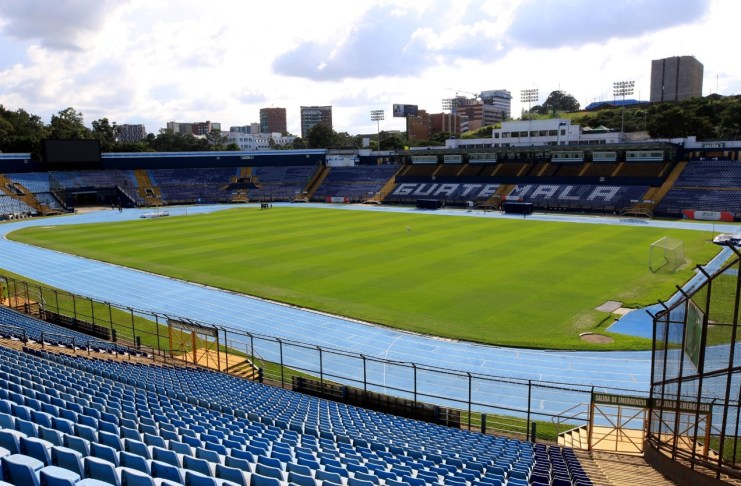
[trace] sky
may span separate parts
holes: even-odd
[[[635,81],[634,98],[649,99],[651,59],[691,55],[704,64],[703,94],[718,93],[724,95],[741,94],[741,65],[738,61],[740,0],[384,0],[283,0],[279,2],[175,0],[0,0],[0,104],[10,110],[24,109],[48,123],[52,115],[70,106],[82,113],[86,126],[103,117],[119,124],[144,124],[148,132],[156,134],[169,121],[188,122],[209,121],[222,123],[222,129],[259,122],[259,108],[285,107],[289,132],[300,135],[300,105],[332,105],[334,130],[354,134],[404,129],[404,120],[392,117],[392,104],[414,104],[432,113],[442,112],[442,99],[502,88],[512,92],[512,117],[518,117],[524,104],[520,102],[521,90],[537,88],[541,104],[554,89],[573,95],[583,107],[594,100],[611,100],[614,81]],[[370,110],[385,110],[385,119],[378,125],[370,119]]]

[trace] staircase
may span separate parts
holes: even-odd
[[[622,212],[623,215],[641,215],[651,217],[653,209],[673,186],[676,181],[686,166],[688,162],[678,162],[665,180],[660,187],[653,187],[648,190],[641,200]]]
[[[406,169],[402,166],[379,190],[374,196],[365,202],[375,202],[379,204],[389,195],[394,188],[396,184],[396,177]]]
[[[580,426],[566,431],[559,434],[557,439],[558,441],[558,445],[565,447],[582,450],[588,450],[588,431],[587,426]]]
[[[20,184],[12,181],[0,173],[0,191],[11,197],[24,203],[41,215],[60,214],[60,211],[51,208],[39,202],[33,194],[33,193]]]
[[[163,204],[162,197],[160,189],[153,184],[147,171],[143,169],[136,169],[134,172],[137,183],[138,184],[137,191],[138,196],[145,206],[159,206]]]
[[[320,186],[329,173],[331,169],[326,166],[321,166],[318,171],[316,171],[313,178],[309,182],[305,190],[305,197],[310,201],[316,191]]]
[[[238,363],[227,367],[224,371],[229,374],[254,381],[262,381],[262,370],[251,361],[248,358]]]

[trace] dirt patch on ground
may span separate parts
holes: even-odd
[[[112,208],[111,207],[101,206],[86,206],[84,207],[77,207],[76,206],[75,211],[77,214],[81,214],[100,211],[107,210],[112,210]]]
[[[582,333],[580,335],[581,339],[587,342],[594,344],[608,344],[614,342],[614,339],[608,336],[598,334],[590,333]]]

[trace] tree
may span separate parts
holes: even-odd
[[[580,105],[578,101],[571,95],[559,90],[551,92],[546,100],[542,105],[534,107],[530,111],[544,115],[547,115],[551,112],[554,117],[557,112],[572,112],[579,111]]]
[[[93,137],[99,140],[101,144],[101,151],[112,151],[117,143],[117,137],[120,130],[116,123],[111,124],[108,119],[104,117],[103,119],[96,120],[91,123],[92,127],[92,133]]]
[[[318,123],[309,129],[307,136],[307,142],[308,148],[329,148],[337,145],[337,134],[327,123]]]
[[[33,159],[40,160],[41,156],[41,140],[48,138],[48,130],[39,116],[30,114],[24,110],[20,109],[12,111],[7,110],[0,104],[0,151],[4,152],[31,153]]]
[[[50,124],[50,138],[55,139],[91,139],[91,131],[84,126],[82,113],[78,112],[73,107],[69,107],[52,116]]]
[[[206,135],[206,139],[212,150],[225,150],[225,145],[228,137],[222,136],[220,129],[213,129]]]

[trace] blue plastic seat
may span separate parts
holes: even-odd
[[[90,444],[90,455],[93,457],[99,458],[107,461],[111,463],[116,467],[120,466],[118,452],[113,449],[112,447],[95,442]]]
[[[74,435],[83,438],[91,443],[98,442],[98,438],[96,430],[92,427],[79,423],[75,425]]]
[[[206,460],[211,463],[220,464],[221,460],[220,456],[217,452],[203,448],[199,447],[195,449],[195,457]]]
[[[53,445],[62,446],[64,441],[63,434],[57,430],[53,428],[42,426],[38,426],[38,434],[39,438],[45,440],[49,442]]]
[[[146,459],[152,459],[150,448],[143,442],[131,439],[124,439],[123,444],[125,451],[144,457]]]
[[[45,466],[42,462],[29,456],[22,454],[12,454],[2,458],[2,479],[16,485],[31,486],[39,486],[39,471]]]
[[[293,471],[289,471],[287,481],[298,486],[316,486],[317,484],[316,480],[310,475],[299,474],[299,473]]]
[[[75,424],[73,421],[62,417],[54,417],[52,420],[52,427],[56,430],[62,433],[67,434],[74,434],[75,432],[74,426]]]
[[[241,469],[218,464],[215,465],[215,478],[221,479],[235,483],[241,486],[249,486],[249,474],[247,474]]]
[[[221,481],[217,481],[215,478],[190,470],[186,470],[186,477],[185,482],[186,486],[218,486]]]
[[[170,441],[169,444],[169,449],[179,454],[186,456],[193,456],[193,450],[189,445],[182,442]]]
[[[42,462],[46,466],[51,465],[51,450],[52,444],[46,440],[30,437],[22,437],[20,440],[21,453],[32,457]]]
[[[143,457],[130,452],[122,451],[119,454],[119,458],[121,467],[133,469],[143,472],[148,475],[151,473],[150,466],[146,458]]]
[[[151,451],[152,459],[172,465],[176,467],[181,467],[182,465],[181,461],[176,452],[168,449],[164,449],[160,447],[156,446],[152,446]]]
[[[283,465],[279,459],[272,458],[265,456],[257,456],[257,464],[260,464],[275,468],[282,470],[284,469]]]
[[[139,470],[126,467],[122,467],[117,471],[120,475],[122,486],[157,486],[153,478],[148,474]]]
[[[15,424],[16,430],[24,434],[28,437],[38,437],[38,432],[37,425],[31,421],[23,419],[16,417]]]
[[[239,458],[232,456],[225,456],[225,465],[229,467],[236,468],[249,473],[253,472],[253,468],[251,462],[245,459]]]
[[[275,478],[281,481],[285,481],[285,476],[282,470],[278,468],[269,466],[258,462],[255,468],[256,473],[263,476]]]
[[[58,446],[53,446],[51,450],[51,459],[53,465],[64,468],[76,473],[81,477],[84,477],[83,456],[77,451],[66,447]]]
[[[0,429],[0,447],[8,450],[12,454],[21,454],[20,441],[21,437],[26,437],[26,435],[20,432],[15,430],[5,429]]]
[[[249,461],[249,462],[254,463],[256,462],[255,455],[247,450],[237,449],[233,449],[231,452],[231,456]]]
[[[43,467],[39,472],[40,486],[75,486],[80,481],[81,477],[78,473],[59,467],[53,466]]]
[[[90,455],[90,443],[85,439],[72,435],[65,435],[63,445],[66,447],[76,451],[80,453],[84,457]]]
[[[142,437],[138,430],[126,427],[120,427],[119,429],[120,433],[119,436],[125,440],[130,439],[128,440],[133,440],[141,442],[142,441]]]
[[[275,478],[263,476],[259,474],[252,474],[250,480],[251,478],[250,486],[282,486],[281,481]]]
[[[366,481],[368,481],[376,485],[380,484],[380,482],[379,478],[375,475],[358,471],[354,473],[354,478]]]
[[[189,470],[193,471],[198,472],[207,476],[212,476],[212,471],[208,461],[204,459],[198,458],[191,456],[183,456],[183,468]]]
[[[5,429],[11,429],[11,430],[15,429],[15,417],[11,416],[13,414],[0,412],[0,428]]]
[[[373,486],[374,484],[373,482],[356,478],[354,477],[350,477],[347,482],[347,486]]]
[[[315,471],[315,479],[330,482],[336,484],[343,484],[341,476],[339,474],[326,471],[320,469]]]
[[[168,480],[183,484],[185,483],[185,470],[181,468],[171,464],[156,460],[152,460],[150,464],[151,474],[154,478],[159,478]]]
[[[111,447],[117,451],[123,451],[123,446],[121,440],[118,435],[102,430],[98,431],[98,441],[102,444]]]
[[[165,439],[158,435],[147,433],[143,433],[143,441],[146,445],[151,446],[156,446],[165,449],[167,448],[167,444]]]

